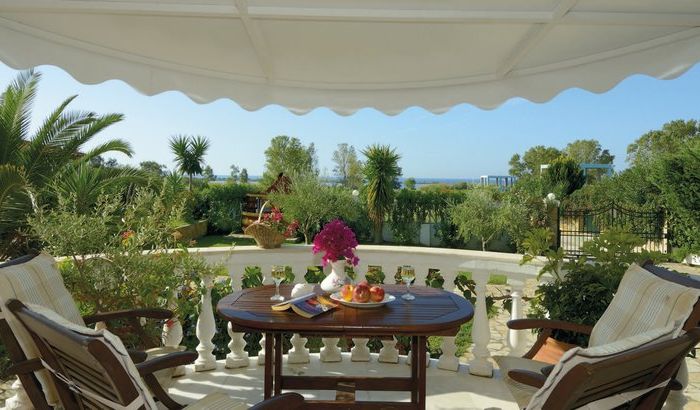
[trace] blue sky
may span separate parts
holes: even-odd
[[[644,133],[674,119],[697,119],[700,106],[700,67],[695,67],[676,80],[658,80],[643,76],[632,76],[602,95],[575,89],[565,91],[549,102],[540,104],[514,98],[495,110],[487,111],[461,104],[443,115],[435,115],[418,108],[410,109],[397,116],[388,116],[368,108],[348,117],[342,117],[326,109],[319,109],[299,117],[278,106],[270,106],[255,112],[247,112],[230,100],[221,100],[208,104],[196,104],[177,91],[149,97],[139,93],[121,81],[110,81],[96,85],[82,85],[58,67],[39,67],[43,75],[34,112],[35,125],[68,95],[79,94],[71,108],[101,113],[116,112],[125,114],[125,120],[101,134],[101,140],[116,137],[128,140],[136,152],[132,158],[114,155],[121,163],[137,164],[145,160],[153,160],[173,168],[172,157],[167,144],[170,136],[176,134],[199,134],[210,138],[212,146],[206,160],[217,174],[228,174],[231,163],[247,169],[251,175],[261,175],[264,165],[264,152],[272,137],[283,134],[298,137],[303,143],[316,143],[321,171],[330,174],[333,166],[331,156],[338,143],[347,142],[359,149],[376,142],[393,145],[402,156],[401,163],[405,177],[454,178],[474,178],[484,174],[505,174],[512,154],[541,143],[561,148],[569,141],[580,138],[596,138],[616,156],[615,167],[623,170],[626,146]],[[17,71],[0,63],[0,85],[4,88],[16,75]]]

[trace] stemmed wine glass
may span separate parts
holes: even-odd
[[[407,265],[402,265],[400,273],[401,273],[401,277],[403,281],[407,286],[407,292],[400,297],[405,300],[414,300],[415,296],[410,292],[410,286],[415,278],[415,270],[413,266]]]
[[[285,297],[279,294],[279,289],[280,283],[286,278],[285,266],[277,265],[272,265],[271,275],[275,283],[276,291],[275,295],[270,298],[271,301],[284,301]]]

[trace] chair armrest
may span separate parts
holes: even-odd
[[[8,375],[15,375],[28,374],[38,370],[44,369],[40,359],[36,358],[34,359],[28,359],[11,365],[6,371]]]
[[[196,359],[198,355],[196,352],[173,352],[135,365],[141,375],[151,374],[157,371],[193,363]]]
[[[298,410],[304,408],[304,397],[296,393],[285,393],[271,398],[255,405],[248,410],[276,410],[280,409],[291,410]]]
[[[509,329],[519,330],[530,329],[546,329],[570,331],[583,334],[590,335],[593,329],[593,326],[557,320],[539,319],[517,319],[506,322]]]
[[[146,309],[135,309],[98,313],[82,317],[87,325],[93,324],[102,321],[108,321],[117,319],[134,318],[145,318],[165,320],[173,317],[174,313],[171,311],[166,309],[152,308]]]
[[[520,383],[537,388],[541,388],[543,385],[547,377],[541,374],[534,372],[526,370],[519,369],[515,369],[508,372],[508,377],[517,382]]]
[[[127,349],[127,351],[134,364],[142,363],[146,360],[148,356],[146,352],[138,350]]]

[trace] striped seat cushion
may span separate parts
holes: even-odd
[[[678,336],[682,329],[683,322],[677,321],[661,329],[655,329],[633,335],[607,344],[586,348],[577,347],[567,351],[556,365],[545,381],[544,385],[535,393],[527,406],[526,410],[541,409],[560,381],[576,366],[582,363],[594,363],[634,349],[672,339]]]
[[[663,328],[679,319],[683,323],[687,320],[700,296],[700,289],[695,289],[664,280],[644,269],[636,264],[632,264],[625,274],[611,303],[594,327],[590,337],[589,346],[599,346],[654,329]]]
[[[6,302],[10,299],[17,299],[27,304],[41,305],[56,312],[74,324],[84,326],[84,322],[71,295],[65,287],[60,273],[57,268],[55,259],[50,255],[42,253],[25,262],[16,264],[10,263],[0,267],[0,306],[4,307]],[[31,337],[21,324],[7,309],[3,309],[4,317],[27,358],[32,359],[38,357],[38,351]],[[58,401],[53,384],[47,374],[43,371],[36,373],[37,377],[42,385],[48,402],[53,405]]]

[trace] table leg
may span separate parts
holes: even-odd
[[[413,388],[411,391],[411,403],[416,404],[418,403],[419,377],[418,354],[418,337],[412,335],[411,340],[411,377],[413,384]]]
[[[427,348],[426,343],[427,341],[425,336],[418,336],[418,350],[417,354],[418,370],[419,377],[418,386],[419,390],[418,395],[418,409],[425,410],[426,406],[426,389],[427,375],[426,350]]]
[[[265,347],[264,380],[264,400],[268,399],[272,397],[273,381],[272,363],[274,359],[273,352],[273,348],[274,338],[272,334],[266,332],[265,337]]]
[[[282,354],[283,346],[283,333],[276,333],[274,337],[275,341],[274,352],[274,395],[276,396],[281,394],[282,374],[282,366],[283,358]]]

